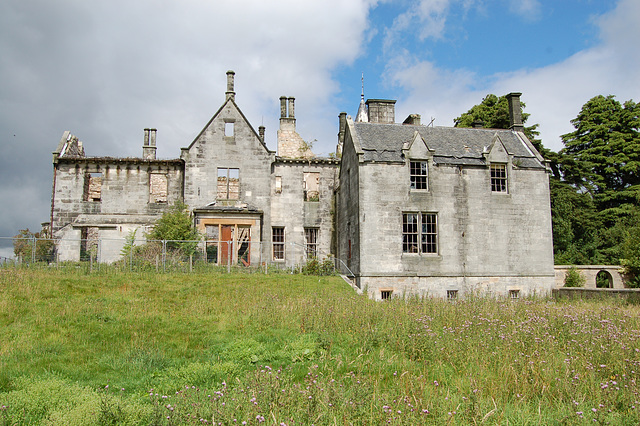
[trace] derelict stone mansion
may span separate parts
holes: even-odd
[[[280,97],[281,110],[276,152],[266,146],[264,126],[255,130],[236,103],[233,71],[228,71],[225,101],[194,140],[174,159],[156,159],[156,129],[145,129],[141,158],[87,157],[82,142],[66,131],[53,155],[53,179],[51,226],[60,260],[77,260],[89,242],[100,240],[100,261],[109,262],[119,259],[125,236],[138,229],[140,238],[173,202],[181,200],[189,207],[197,228],[215,248],[215,262],[254,265],[266,262],[290,266],[303,263],[310,256],[336,256],[338,268],[354,273],[356,284],[376,298],[386,298],[394,294],[413,293],[450,298],[470,292],[514,296],[549,292],[554,285],[554,276],[548,175],[544,160],[524,135],[518,93],[509,94],[512,127],[508,130],[424,126],[414,113],[401,123],[395,122],[395,100],[362,99],[355,120],[343,112],[339,116],[337,154],[335,158],[317,158],[296,130],[295,99]]]

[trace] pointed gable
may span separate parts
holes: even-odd
[[[404,154],[406,158],[419,159],[423,159],[432,158],[434,150],[430,149],[426,142],[419,132],[416,130],[410,142],[404,144],[403,149]]]
[[[490,146],[486,147],[485,151],[485,155],[487,162],[492,163],[507,163],[509,160],[509,154],[498,134],[496,133],[493,138]]]

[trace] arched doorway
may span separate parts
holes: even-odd
[[[601,270],[597,273],[596,278],[596,287],[599,288],[613,288],[613,278],[611,274],[607,271],[605,270]]]

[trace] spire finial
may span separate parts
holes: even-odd
[[[362,72],[361,82],[362,86],[361,99],[364,100],[364,73]]]

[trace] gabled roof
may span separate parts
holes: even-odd
[[[249,121],[239,107],[233,98],[229,97],[225,101],[203,128],[189,145],[189,146],[186,148],[190,150],[193,146],[200,138],[206,130],[217,117],[228,103],[231,103],[237,110],[242,118],[247,124],[253,133],[268,153],[274,152],[269,150],[266,144],[255,130]]]
[[[519,167],[534,168],[545,168],[543,160],[523,134],[511,130],[446,127],[431,127],[419,125],[387,124],[355,122],[353,128],[363,153],[363,161],[368,162],[404,162],[402,149],[403,145],[408,146],[415,138],[417,132],[433,152],[434,163],[444,164],[475,165],[486,165],[485,156],[488,148],[492,146],[497,136],[504,146],[510,156],[518,160]]]

